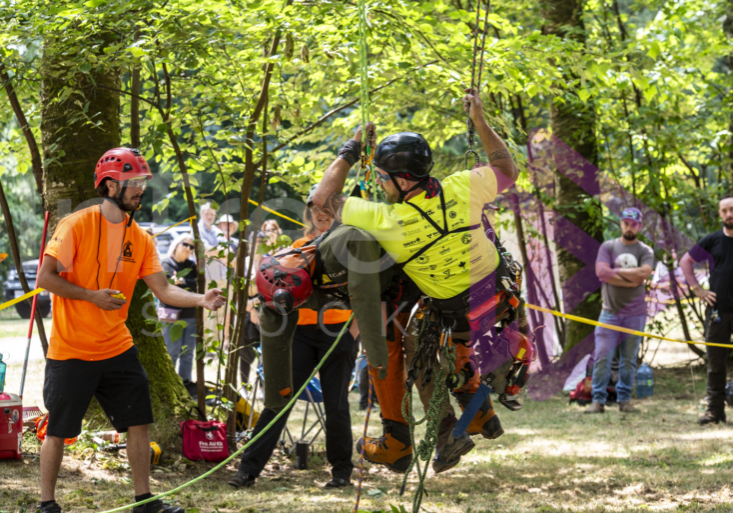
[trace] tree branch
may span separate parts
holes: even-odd
[[[3,214],[10,244],[11,250],[20,282],[24,292],[27,293],[31,291],[23,270],[21,257],[10,211],[1,181],[0,182],[0,208]],[[35,318],[45,357],[48,350],[48,343],[39,307],[35,312]],[[41,252],[45,249],[41,247]]]
[[[43,169],[41,156],[34,136],[17,97],[16,93],[8,73],[3,63],[0,63],[0,78],[3,82],[4,88],[8,96],[11,106],[25,137],[31,156],[31,162],[38,192],[45,206],[45,199],[43,189]]]
[[[333,109],[322,116],[312,124],[293,135],[281,143],[269,150],[271,153],[279,150],[290,144],[291,142],[313,130],[324,122],[329,118],[345,109],[359,103],[359,98],[354,100],[334,109]],[[384,84],[369,91],[370,96],[400,80],[405,77],[403,76],[391,80]],[[410,73],[435,63],[439,61],[436,59],[413,69]],[[262,163],[262,159],[255,164],[255,167],[259,167]]]

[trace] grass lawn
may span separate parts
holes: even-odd
[[[430,472],[422,511],[474,513],[579,511],[588,512],[653,511],[733,511],[733,445],[729,443],[733,430],[725,425],[700,428],[696,424],[705,383],[704,368],[694,368],[694,383],[689,367],[655,369],[655,397],[637,402],[641,414],[621,414],[611,406],[604,415],[587,416],[563,395],[541,403],[525,399],[525,409],[512,413],[500,406],[498,410],[507,433],[495,441],[476,439],[477,445],[456,468],[437,476]],[[170,498],[191,512],[352,512],[356,490],[355,486],[333,492],[321,488],[329,478],[321,441],[307,471],[295,471],[291,460],[277,453],[253,488],[235,492],[225,481],[236,468],[233,464]],[[57,497],[65,511],[102,511],[130,503],[133,495],[126,459],[95,451],[87,443],[68,450],[61,472]],[[0,463],[0,511],[31,511],[39,499],[39,447],[32,437],[28,437],[24,461]],[[374,512],[404,505],[409,512],[416,480],[411,477],[405,497],[398,496],[402,477],[379,467],[367,465],[360,510]],[[176,454],[166,454],[163,464],[152,471],[154,491],[166,491],[195,477],[214,465],[184,463]],[[360,436],[365,415],[356,410],[357,397],[352,393],[354,439]],[[378,420],[372,420],[370,432],[379,431]],[[303,413],[300,404],[295,419]]]

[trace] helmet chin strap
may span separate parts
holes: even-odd
[[[122,187],[118,195],[113,197],[109,196],[105,196],[103,199],[111,202],[117,206],[121,211],[130,213],[128,222],[127,227],[131,226],[135,212],[141,208],[140,203],[136,209],[131,209],[125,206],[122,199],[127,189],[127,183],[124,181]]]
[[[417,189],[423,186],[425,182],[429,179],[429,177],[421,180],[416,183],[412,188],[406,191],[401,188],[398,183],[394,175],[389,173],[391,180],[399,192],[399,198],[397,203],[403,203],[407,195]]]

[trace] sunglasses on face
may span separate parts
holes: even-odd
[[[187,249],[193,250],[195,246],[184,242],[180,244],[185,248],[189,248]]]
[[[388,174],[384,174],[379,172],[377,172],[377,177],[380,181],[385,182],[387,182],[390,178]]]
[[[624,210],[622,213],[622,219],[626,220],[630,220],[639,223],[641,223],[641,217],[640,213],[634,210]]]
[[[147,179],[143,178],[133,179],[127,180],[123,182],[117,182],[129,188],[135,189],[139,189],[141,191],[145,191],[147,187]]]

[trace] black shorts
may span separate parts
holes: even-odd
[[[47,435],[61,438],[72,438],[81,434],[82,422],[93,396],[97,399],[116,431],[120,433],[126,432],[130,426],[147,425],[154,422],[149,390],[148,377],[137,356],[139,350],[134,346],[120,355],[102,361],[86,361],[77,359],[63,360],[46,359],[43,395],[45,406],[49,413]]]

